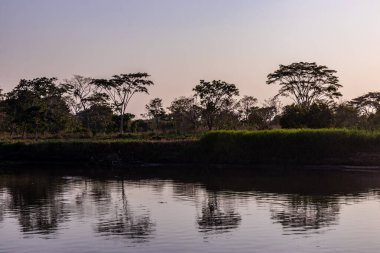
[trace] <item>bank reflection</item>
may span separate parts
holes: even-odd
[[[285,234],[306,233],[319,233],[338,224],[340,212],[343,205],[362,201],[370,196],[379,200],[380,174],[328,173],[330,174],[316,173],[304,175],[278,175],[246,174],[212,175],[204,174],[186,177],[186,179],[168,175],[155,175],[154,179],[144,176],[132,179],[127,176],[115,179],[81,177],[39,176],[0,176],[0,224],[9,217],[17,220],[20,231],[25,236],[38,235],[44,238],[53,238],[58,236],[60,231],[66,229],[65,225],[72,221],[91,222],[93,231],[98,237],[123,239],[128,242],[139,243],[147,242],[155,237],[160,220],[152,220],[151,213],[157,205],[165,206],[166,202],[158,204],[159,199],[147,200],[142,199],[140,204],[136,204],[130,194],[133,189],[137,195],[144,191],[147,195],[160,196],[181,204],[191,205],[196,214],[190,217],[184,216],[183,219],[191,219],[197,231],[203,235],[226,233],[233,233],[245,222],[252,220],[242,214],[243,207],[247,207],[252,204],[264,206],[268,213],[267,218],[274,223],[280,225]],[[165,216],[165,213],[154,213],[158,215]]]

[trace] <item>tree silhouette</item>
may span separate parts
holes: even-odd
[[[155,84],[147,78],[151,77],[146,73],[131,73],[127,74],[114,75],[112,79],[108,80],[104,79],[94,79],[93,83],[102,89],[108,96],[115,111],[119,113],[120,117],[120,134],[123,134],[124,130],[124,116],[126,112],[126,109],[132,97],[137,93],[144,93],[148,94],[148,87]]]
[[[230,84],[220,80],[216,81],[208,82],[201,80],[200,83],[192,90],[195,92],[195,96],[199,98],[202,110],[202,115],[204,119],[209,130],[213,129],[219,113],[226,107],[231,106],[231,99],[235,96],[239,96],[239,90],[234,84]]]
[[[146,116],[154,120],[155,121],[156,129],[159,129],[160,121],[161,120],[165,117],[166,113],[164,108],[163,107],[162,103],[162,99],[158,98],[155,98],[151,100],[150,101],[145,107],[145,108],[147,112]]]
[[[372,114],[375,114],[380,111],[380,92],[370,92],[366,94],[353,99],[350,101],[350,105],[351,105],[360,110],[361,113],[368,117]]]
[[[331,101],[342,96],[342,94],[338,91],[341,86],[338,77],[334,75],[337,71],[328,69],[326,66],[317,65],[316,63],[299,62],[297,63],[293,63],[289,65],[280,65],[279,69],[267,76],[267,84],[279,84],[281,88],[276,96],[290,97],[297,105],[305,106],[308,107],[314,103],[320,101]]]
[[[258,107],[256,105],[258,100],[252,96],[248,96],[246,95],[241,99],[240,99],[237,105],[238,109],[238,113],[239,112],[241,116],[241,121],[242,119],[243,123],[248,123],[249,119],[249,117],[252,111]]]
[[[174,99],[168,109],[170,112],[170,117],[174,122],[177,132],[186,131],[192,131],[196,130],[197,126],[198,126],[201,115],[200,108],[196,103],[194,97],[181,97]]]
[[[69,109],[63,95],[68,91],[68,86],[60,84],[61,85],[56,84],[57,78],[52,78],[42,77],[29,80],[22,79],[16,87],[12,91],[7,94],[7,101],[8,113],[13,117],[13,122],[17,127],[21,128],[24,136],[26,131],[34,131],[36,136],[39,131],[43,132],[47,130],[51,132],[57,132],[65,128],[70,116]]]

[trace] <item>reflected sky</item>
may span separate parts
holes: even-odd
[[[379,191],[380,187],[380,175],[329,173],[321,175],[298,175],[288,176],[280,175],[220,176],[195,176],[184,180],[174,177],[158,176],[153,179],[144,177],[131,179],[127,177],[106,178],[28,175],[0,175],[0,252],[41,252],[45,251],[64,252],[70,251],[75,252],[122,252],[130,246],[137,252],[177,251],[192,252],[249,252],[253,247],[261,252],[289,252],[300,251],[317,252],[322,249],[329,251],[333,249],[344,252],[376,252],[379,245],[380,209]]]

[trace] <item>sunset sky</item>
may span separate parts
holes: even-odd
[[[156,84],[149,95],[139,95],[132,100],[128,111],[137,114],[143,113],[145,104],[152,98],[161,97],[167,107],[175,96],[192,95],[192,88],[202,79],[208,80],[219,79],[236,84],[240,90],[241,95],[252,95],[262,101],[275,95],[278,87],[265,85],[267,74],[275,70],[279,64],[288,64],[298,61],[313,61],[338,71],[345,100],[370,91],[380,91],[380,1],[374,0],[261,0],[108,0],[0,0],[0,87],[7,91],[13,88],[21,78],[30,79],[43,76],[55,76],[62,80],[76,74],[97,78],[109,78],[115,74],[134,72],[148,72]]]

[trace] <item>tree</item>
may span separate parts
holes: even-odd
[[[0,101],[4,101],[5,99],[5,94],[3,93],[3,89],[0,89]]]
[[[212,130],[215,125],[218,116],[224,108],[230,106],[232,97],[239,95],[239,91],[234,84],[230,84],[220,80],[216,81],[208,82],[201,80],[200,83],[192,90],[195,92],[195,96],[200,99],[200,103],[202,110],[202,117],[206,124],[208,129]]]
[[[94,104],[89,108],[82,111],[78,113],[79,119],[88,126],[89,130],[95,135],[100,132],[106,132],[111,130],[114,123],[113,120],[113,115],[112,108],[106,105],[102,105]]]
[[[305,123],[306,113],[306,108],[302,106],[294,104],[286,106],[285,106],[282,114],[280,117],[280,124],[282,128],[302,128],[306,127],[306,121]]]
[[[125,113],[123,118],[124,122],[123,127],[124,127],[124,131],[128,131],[128,129],[130,129],[131,124],[132,120],[137,116],[131,113]],[[121,118],[121,116],[119,115],[115,115],[114,113],[113,117],[114,127],[113,131],[116,132],[119,130],[119,126],[118,128]]]
[[[265,129],[269,129],[271,128],[271,124],[275,115],[276,115],[276,108],[272,106],[263,106],[261,107],[257,107],[252,110],[249,116],[248,121],[251,125],[255,126],[255,128],[261,130]]]
[[[237,105],[238,109],[238,113],[239,112],[241,116],[241,121],[242,119],[243,123],[248,123],[250,114],[251,114],[253,110],[257,108],[256,103],[257,105],[257,98],[253,98],[255,97],[245,95],[242,99],[240,99]]]
[[[196,130],[201,116],[200,107],[196,103],[194,97],[180,97],[173,100],[168,110],[170,111],[170,116],[174,122],[176,128],[178,132],[183,131],[192,131]]]
[[[334,116],[332,111],[327,104],[319,103],[313,103],[310,107],[306,107],[301,105],[293,104],[285,107],[283,112],[280,118],[280,123],[283,128],[324,128],[331,127],[334,121]]]
[[[146,132],[150,130],[150,126],[149,125],[146,121],[147,120],[137,119],[139,120],[134,120],[131,124],[131,128],[132,132]]]
[[[9,116],[7,113],[7,102],[5,99],[5,94],[2,93],[2,89],[0,89],[0,131],[5,131],[9,126]]]
[[[327,128],[333,126],[334,120],[334,115],[332,110],[329,106],[328,104],[322,103],[314,103],[308,108],[306,118],[306,126],[310,128]]]
[[[343,95],[338,91],[341,86],[338,77],[334,75],[337,71],[328,69],[326,66],[317,65],[316,63],[299,62],[297,63],[293,63],[289,65],[280,65],[279,69],[268,75],[267,84],[279,84],[281,87],[277,95],[278,96],[290,97],[294,101],[296,105],[300,105],[308,107],[320,101],[329,102]]]
[[[380,111],[380,92],[370,92],[366,94],[358,97],[351,100],[349,104],[353,106],[358,109],[361,113],[367,117]]]
[[[43,77],[30,80],[22,79],[16,87],[12,91],[7,94],[8,112],[13,119],[13,123],[22,129],[23,136],[27,130],[33,130],[37,136],[38,131],[48,131],[52,133],[56,133],[64,129],[70,116],[69,109],[64,99],[64,95],[69,88],[65,85],[56,85],[57,78],[52,78]]]
[[[158,129],[160,120],[164,119],[166,113],[163,107],[162,103],[162,99],[158,98],[153,98],[145,107],[147,111],[147,112],[146,116],[154,120],[156,125],[157,130]]]
[[[73,111],[76,115],[80,114],[80,120],[82,124],[90,131],[95,128],[92,126],[90,126],[90,119],[91,111],[88,110],[92,107],[97,108],[104,108],[108,96],[104,93],[99,92],[98,86],[94,85],[92,78],[80,76],[81,75],[74,75],[73,78],[64,80],[64,84],[68,87],[68,92],[69,96],[65,98],[68,104],[69,104]]]
[[[341,103],[336,106],[334,110],[335,112],[335,127],[342,128],[347,128],[358,127],[361,123],[361,119],[359,115],[359,110],[355,107],[353,106],[349,103]]]
[[[74,75],[73,78],[64,80],[64,84],[68,86],[70,95],[71,95],[72,101],[70,104],[75,114],[76,113],[88,109],[90,106],[90,97],[95,94],[97,90],[97,86],[94,85],[92,81],[93,79],[88,77],[84,77],[79,75]]]
[[[132,73],[126,74],[114,75],[112,79],[108,80],[104,79],[94,79],[93,83],[102,89],[108,96],[111,101],[111,105],[120,116],[120,134],[123,134],[124,130],[124,116],[126,112],[126,109],[131,99],[135,94],[139,93],[143,93],[148,94],[148,87],[155,84],[147,78],[151,77],[146,73]]]

